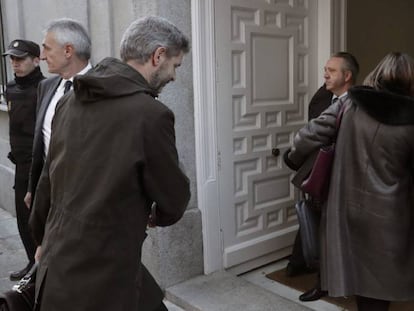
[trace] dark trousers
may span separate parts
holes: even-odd
[[[30,172],[30,163],[26,164],[16,164],[15,183],[14,187],[15,193],[15,201],[16,215],[19,234],[23,243],[28,259],[30,263],[34,263],[34,257],[36,249],[35,244],[33,240],[30,232],[28,223],[30,214],[30,210],[26,206],[24,202],[24,198],[27,192],[29,172]]]
[[[168,311],[168,310],[164,303],[160,303],[162,304],[156,309],[153,311]]]
[[[358,309],[358,311],[374,311],[372,310],[379,311],[388,311],[390,305],[390,301],[388,301],[377,299],[360,296],[356,296],[356,300]]]
[[[299,226],[299,229],[296,235],[292,251],[292,253],[289,259],[290,264],[295,267],[299,268],[308,267],[306,268],[311,268],[317,270],[319,270],[319,264],[320,256],[317,257],[319,258],[314,258],[313,262],[308,264],[305,259],[303,251],[303,248],[301,236],[301,231],[300,233],[301,228]],[[320,221],[320,215],[318,214],[317,214],[319,218]],[[318,222],[318,226],[319,228],[319,224]]]
[[[289,259],[290,264],[296,267],[305,267],[306,263],[303,255],[301,238],[300,235],[300,229],[299,229],[296,235],[292,251],[292,253]]]

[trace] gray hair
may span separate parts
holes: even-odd
[[[56,41],[61,45],[69,44],[73,45],[76,55],[81,59],[85,60],[89,60],[91,53],[91,41],[89,36],[87,32],[83,26],[77,21],[72,19],[66,18],[52,20],[46,27],[43,32],[45,34],[50,32],[54,33]]]
[[[177,56],[182,52],[187,54],[190,48],[188,38],[174,25],[165,19],[157,16],[150,16],[134,21],[127,29],[122,38],[120,46],[120,53],[121,59],[125,62],[131,60],[135,60],[142,64],[146,63],[157,48],[162,47],[166,48],[166,53],[167,57]]]
[[[359,66],[358,62],[355,57],[355,56],[348,52],[344,52],[342,51],[333,54],[332,57],[341,58],[343,59],[343,66],[342,70],[345,71],[350,71],[352,76],[351,81],[352,79],[352,84],[355,84],[356,82],[359,71]]]

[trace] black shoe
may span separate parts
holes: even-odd
[[[319,287],[315,287],[307,291],[303,294],[299,296],[299,300],[302,301],[313,301],[318,300],[323,297],[326,296],[327,296],[328,292],[326,291],[321,290]]]
[[[24,277],[30,270],[33,265],[33,263],[29,263],[25,268],[19,271],[13,272],[10,275],[10,280],[13,281],[17,281]]]
[[[287,263],[289,264],[286,267],[286,276],[291,277],[293,277],[305,274],[313,273],[317,271],[316,269],[310,268],[306,266],[296,266],[291,263]]]

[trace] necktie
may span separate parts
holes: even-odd
[[[70,90],[72,85],[72,81],[68,80],[67,80],[64,85],[64,94],[65,94]]]

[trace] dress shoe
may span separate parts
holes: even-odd
[[[313,301],[318,300],[323,297],[326,296],[327,296],[328,292],[326,291],[321,290],[319,287],[315,287],[311,289],[299,296],[299,300],[302,301]]]
[[[13,272],[10,275],[10,280],[13,281],[17,281],[23,278],[30,270],[33,265],[33,263],[29,263],[25,268],[19,271]]]
[[[302,265],[293,265],[292,263],[288,263],[288,264],[286,267],[286,276],[291,277],[293,277],[305,274],[313,273],[317,271],[316,269],[310,268],[306,266]]]

